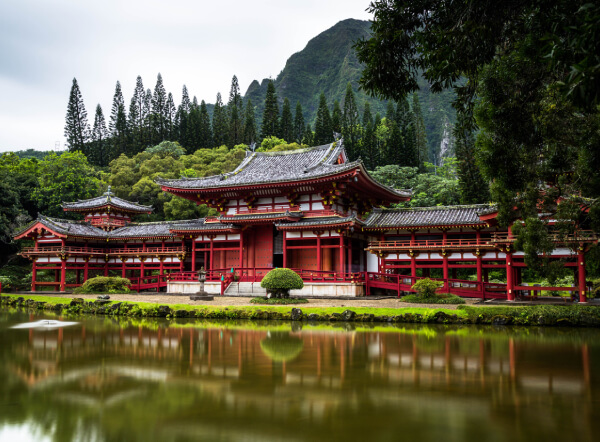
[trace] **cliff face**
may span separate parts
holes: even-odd
[[[370,97],[357,87],[362,71],[362,66],[357,60],[353,45],[358,40],[370,35],[370,22],[351,19],[347,19],[338,23],[331,28],[311,39],[303,50],[294,54],[288,59],[284,68],[274,81],[280,105],[287,96],[294,111],[297,102],[301,103],[306,121],[314,124],[320,93],[324,93],[331,108],[336,99],[342,106],[347,84],[351,82],[361,114],[365,103],[369,102],[373,116],[378,112],[384,117],[387,102]],[[421,79],[419,96],[426,126],[430,160],[434,161],[439,156],[445,130],[454,123],[455,115],[451,105],[453,96],[450,91],[434,95],[430,93],[427,83]],[[251,83],[245,94],[244,99],[251,99],[256,108],[256,116],[260,121],[263,111],[268,79],[263,79],[260,83],[256,79]],[[445,155],[452,154],[453,148],[451,139]]]

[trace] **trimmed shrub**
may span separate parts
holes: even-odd
[[[130,282],[128,279],[119,277],[95,277],[90,279],[89,279],[81,286],[75,289],[73,293],[82,294],[98,294],[105,293],[110,294],[129,293]]]
[[[261,281],[261,287],[267,289],[267,297],[284,298],[289,298],[289,290],[296,289],[302,289],[304,286],[303,282],[300,276],[291,269],[283,268],[277,268],[268,272]]]
[[[437,289],[443,286],[443,282],[439,281],[435,281],[428,278],[424,278],[416,282],[411,288],[416,291],[418,296],[422,298],[435,298]]]

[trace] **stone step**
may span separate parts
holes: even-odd
[[[232,296],[266,296],[266,290],[260,286],[260,283],[242,282],[234,282],[229,285],[225,292],[225,295]]]

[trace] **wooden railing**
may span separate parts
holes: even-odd
[[[90,224],[93,226],[109,226],[107,227],[117,226],[121,227],[126,225],[126,221],[112,218],[113,219],[100,219],[96,218],[90,220]]]
[[[90,255],[97,254],[121,255],[174,254],[185,252],[186,250],[184,246],[168,247],[163,247],[131,248],[117,248],[119,249],[109,248],[105,249],[101,248],[83,247],[63,246],[48,246],[44,247],[28,247],[23,249],[21,253],[27,255],[60,254],[86,254]]]
[[[368,249],[415,249],[419,248],[423,249],[434,248],[455,248],[494,247],[490,240],[480,239],[448,239],[446,240],[440,239],[434,240],[408,240],[386,241],[371,241],[368,245]]]

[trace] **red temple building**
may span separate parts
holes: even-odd
[[[139,290],[166,287],[168,291],[195,291],[196,272],[203,266],[208,272],[207,290],[219,293],[247,293],[273,267],[289,267],[297,271],[305,281],[304,295],[323,296],[362,296],[376,290],[408,291],[418,278],[427,276],[444,281],[442,290],[464,296],[514,299],[524,294],[533,295],[549,287],[523,286],[521,274],[525,265],[523,253],[512,250],[514,239],[508,231],[497,226],[495,206],[485,205],[399,209],[384,208],[410,199],[411,193],[382,185],[371,177],[361,161],[349,162],[341,140],[332,144],[285,152],[250,152],[233,172],[207,177],[157,181],[165,191],[217,210],[219,216],[185,221],[133,222],[131,217],[152,212],[152,208],[122,200],[108,191],[99,198],[63,204],[63,210],[80,212],[85,220],[71,221],[41,216],[14,237],[33,240],[33,246],[24,248],[21,254],[33,261],[32,291],[47,285],[61,291],[78,286],[92,276],[105,275],[128,277]],[[580,232],[568,239],[556,237],[556,248],[550,258],[562,260],[576,275],[577,286],[560,289],[578,293],[585,302],[585,252],[598,238],[589,232]],[[506,284],[489,283],[487,275],[491,268],[506,272]],[[36,276],[40,270],[54,271],[54,281],[39,281]],[[458,269],[471,269],[477,280],[458,279]]]

